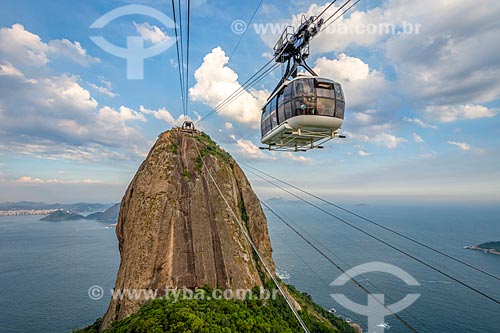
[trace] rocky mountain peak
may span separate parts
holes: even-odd
[[[263,285],[258,264],[252,249],[204,166],[206,166],[234,212],[244,224],[250,236],[270,267],[274,270],[274,266],[266,219],[258,199],[245,175],[234,159],[217,145],[205,133],[188,133],[176,128],[160,135],[146,159],[141,165],[122,199],[116,232],[118,237],[121,261],[114,289],[146,289],[163,290],[167,288],[195,288],[207,285],[212,288],[247,289]],[[140,300],[112,300],[101,327],[108,327],[114,321],[125,317],[137,311],[144,302]]]

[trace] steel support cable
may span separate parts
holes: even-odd
[[[197,146],[196,147],[197,151],[202,163],[210,178],[229,210],[231,214],[235,220],[238,224],[242,232],[263,265],[267,273],[273,281],[276,286],[297,319],[304,332],[309,333],[310,332],[297,311],[291,302],[287,295],[269,267],[260,253],[257,247],[248,233],[248,232],[241,221],[237,216],[229,203],[225,197],[222,191],[213,177],[205,162],[203,157]]]
[[[293,220],[284,213],[275,207],[274,206],[273,210],[280,215],[285,219],[309,238],[309,239],[327,252],[334,257],[345,266],[351,265],[345,261],[339,256],[334,253],[328,246],[326,246],[297,223],[292,223]],[[415,316],[407,309],[400,311],[407,315],[424,328],[429,332],[433,331],[421,320]],[[380,293],[384,295],[384,291],[379,287],[371,280],[361,273],[359,276],[364,280],[368,281],[373,288]],[[318,278],[328,289],[330,286],[326,284],[310,266],[310,265],[305,262],[293,248],[290,248],[303,263],[313,271]],[[289,248],[291,247],[284,238],[278,232],[278,236]],[[388,295],[385,295],[385,300],[395,303],[394,299]],[[326,224],[317,219],[314,219],[315,221],[320,223],[326,226]]]
[[[270,71],[274,70],[277,65],[275,64],[262,73],[258,76],[253,78],[251,81],[247,81],[244,85],[242,85],[237,89],[214,109],[208,114],[200,120],[200,122],[204,120],[209,118],[223,109],[230,104],[242,94],[247,91],[246,89],[251,87],[257,82],[264,77],[268,75]]]
[[[358,0],[349,7],[345,10],[336,18],[322,29],[321,32],[325,30],[331,25],[335,22],[352,8],[362,0]],[[346,3],[348,3],[352,0],[350,0]],[[343,7],[339,8],[340,9]]]
[[[302,189],[294,185],[280,179],[269,174],[259,170],[245,163],[241,163],[249,168],[262,174],[283,184],[303,193],[308,195],[320,201],[356,217],[385,230],[423,247],[433,252],[441,255],[447,258],[495,279],[500,281],[500,278],[482,269],[450,255],[443,252],[417,240],[413,238],[395,230],[385,226],[373,220],[356,213],[341,206],[333,203],[318,196],[308,191]]]
[[[315,22],[319,19],[320,19],[323,14],[334,4],[335,4],[337,0],[332,1],[326,8],[324,8],[320,14],[316,16],[316,17],[313,22]]]
[[[247,170],[256,176],[264,180],[274,186],[280,189],[304,202],[331,216],[337,220],[362,233],[371,238],[376,240],[381,243],[406,256],[452,280],[482,296],[500,305],[500,301],[495,298],[468,284],[432,265],[397,247],[382,239],[367,232],[344,219],[305,199],[292,192],[273,182],[263,177],[258,174],[247,168]]]
[[[417,332],[414,328],[397,314],[393,311],[379,299],[374,295],[363,285],[356,279],[348,275],[347,271],[344,269],[328,256],[325,253],[309,240],[305,237],[296,229],[273,210],[264,202],[260,201],[262,205],[263,205],[274,215],[283,223],[298,235],[302,239],[342,273],[348,276],[353,283],[365,292],[366,292],[368,296],[372,298],[378,303],[383,306],[386,310],[406,327],[413,332]]]
[[[324,19],[323,25],[325,25],[338,13],[353,0],[347,0],[343,5],[339,7],[336,11],[325,20]]]
[[[238,48],[243,38],[246,34],[247,30],[245,30],[238,40],[229,57],[229,61],[231,61],[233,56]],[[239,87],[238,89],[232,92],[228,97],[213,108],[209,111],[209,112],[204,118],[209,116],[212,112],[222,106],[220,105],[239,90]],[[257,13],[261,6],[263,2],[263,0],[261,0],[255,9],[253,14],[247,24],[247,28],[250,25]],[[253,75],[255,75],[265,68],[268,64],[275,60],[274,59],[274,58],[267,63],[258,71]],[[220,74],[217,80],[218,82],[220,78]],[[200,122],[204,119],[200,119],[199,122]],[[248,82],[251,78],[246,81]]]
[[[183,73],[183,65],[181,61],[180,55],[179,42],[179,37],[177,27],[177,21],[175,5],[175,0],[171,0],[172,6],[174,25],[175,34],[176,42],[177,57],[178,65],[179,76],[181,95],[181,99],[183,111],[183,114],[186,114],[185,108],[184,97],[184,81],[182,71]]]
[[[245,29],[238,40],[229,57],[230,61],[238,48],[247,31],[248,31],[248,27],[250,26],[259,10],[260,9],[263,2],[263,0],[260,0],[260,1],[254,11],[250,19],[246,25],[247,29]]]
[[[246,91],[246,89],[252,87],[259,82],[277,68],[280,64],[275,64],[270,67],[263,73],[257,77],[255,77],[255,73],[247,82],[249,82],[244,86],[242,86],[236,90],[227,98],[222,102],[208,114],[196,122],[199,123],[211,117],[233,102]],[[248,81],[253,78],[251,82]],[[272,60],[268,62],[269,64]]]
[[[248,83],[247,87],[244,89],[240,89],[240,91],[229,99],[226,103],[226,104],[221,107],[217,112],[219,112],[237,99],[243,94],[247,92],[247,88],[251,88],[254,86],[268,75],[273,71],[279,66],[279,64],[275,64],[272,66],[259,76],[253,79],[252,81]]]
[[[191,5],[191,1],[187,0],[188,5],[187,12],[187,40],[186,71],[185,79],[186,83],[185,88],[185,99],[184,101],[186,106],[185,107],[185,119],[187,116],[188,110],[189,94],[188,96],[189,86],[189,68],[190,46],[190,19]]]
[[[274,61],[274,58],[270,60],[255,73],[241,85],[240,86],[239,88],[235,90],[216,106],[209,111],[210,112],[201,119],[198,121],[200,122],[211,116],[213,113],[217,113],[219,109],[223,107],[232,96],[233,96],[241,90],[244,90],[246,86],[249,82],[267,67],[270,63]]]

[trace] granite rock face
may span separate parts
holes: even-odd
[[[202,133],[193,134],[174,129],[164,133],[160,136],[131,182],[122,200],[116,232],[119,242],[121,261],[114,289],[146,289],[163,290],[167,288],[193,288],[208,285],[213,288],[247,289],[263,285],[252,249],[203,165],[200,155],[235,213],[246,227],[250,236],[273,271],[274,266],[266,219],[258,199],[245,175],[235,161],[206,135]],[[145,301],[126,298],[122,300],[112,300],[102,323],[101,329],[109,327],[113,321],[124,318],[137,311]]]

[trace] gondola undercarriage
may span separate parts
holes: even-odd
[[[297,116],[288,120],[275,128],[262,139],[262,142],[268,146],[258,147],[263,150],[282,151],[295,151],[293,152],[305,151],[316,148],[323,148],[323,144],[335,138],[345,138],[345,136],[340,134],[341,119],[325,117],[321,119],[323,123],[326,122],[335,123],[335,125],[331,124],[332,128],[327,129],[323,127],[299,126],[291,126],[291,124],[304,123],[305,118],[300,120],[301,116]]]

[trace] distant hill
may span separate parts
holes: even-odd
[[[116,203],[101,214],[97,219],[97,220],[102,221],[117,221],[120,209],[120,203]]]
[[[500,241],[491,241],[493,242],[488,242],[475,246],[466,246],[467,249],[473,250],[477,250],[482,251],[488,253],[500,255]]]
[[[494,250],[500,252],[500,241],[496,241],[494,242],[489,242],[478,245],[478,249],[479,248],[487,250]]]
[[[105,213],[103,212],[98,212],[90,214],[85,217],[86,220],[99,220],[102,216]]]
[[[41,219],[39,220],[44,221],[67,221],[84,219],[84,216],[72,212],[60,210],[52,213]]]
[[[19,201],[21,202],[8,202],[0,203],[0,210],[38,210],[59,209],[73,212],[77,213],[90,212],[102,211],[108,209],[111,204],[90,203],[85,203],[83,202],[71,204],[65,204],[55,203],[51,204],[43,202]]]
[[[68,210],[59,210],[51,213],[45,217],[40,220],[43,221],[67,221],[83,219],[88,220],[95,220],[105,222],[115,222],[118,220],[118,216],[120,208],[120,204],[118,203],[110,207],[106,205],[109,208],[104,211],[92,213],[86,216],[79,214],[74,211]],[[84,207],[89,207],[89,205],[95,205],[93,204],[78,204],[81,208],[88,205]],[[95,204],[96,206],[102,204]]]

